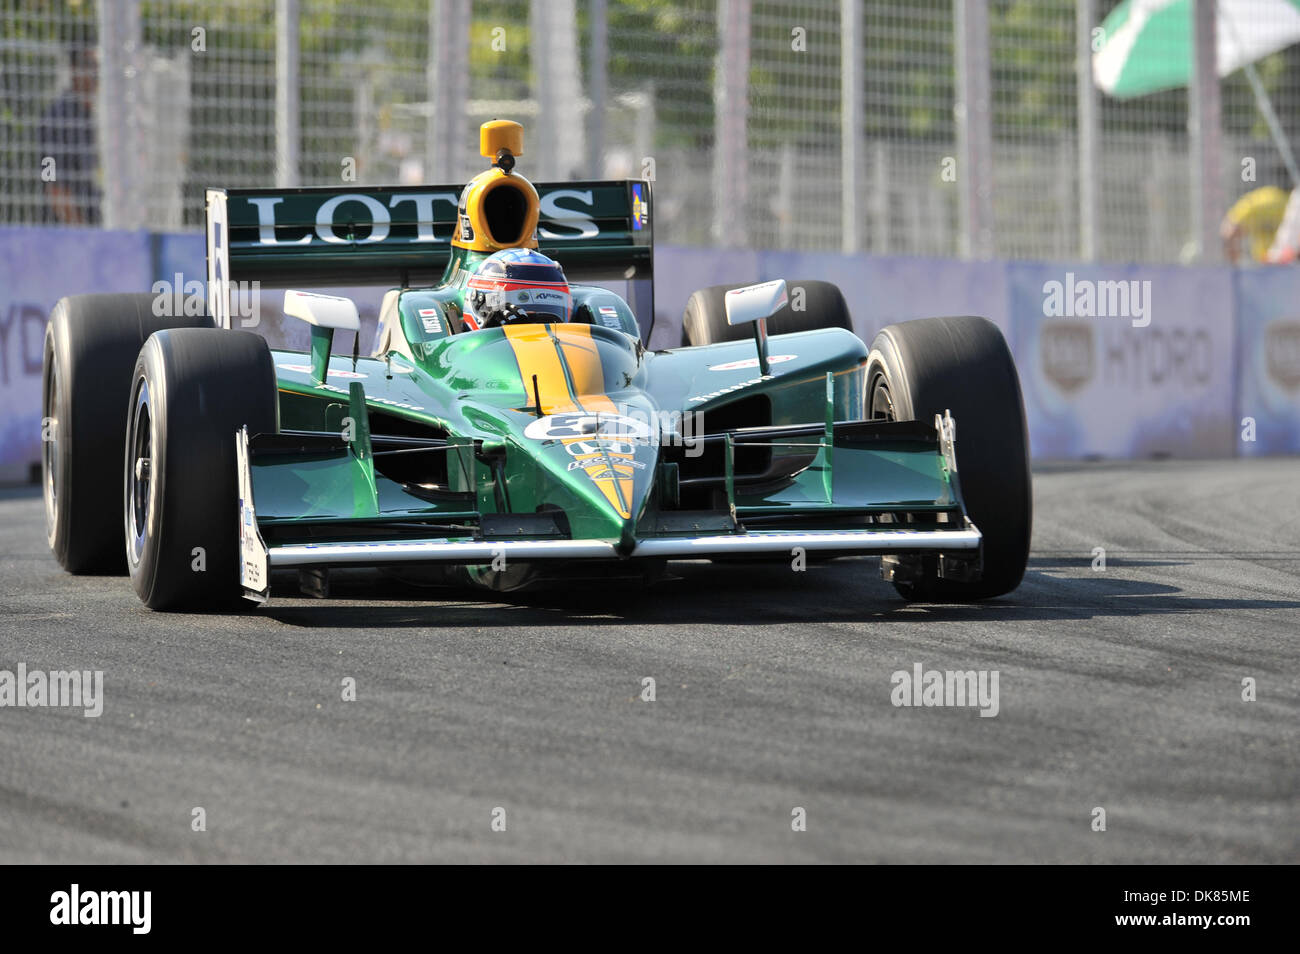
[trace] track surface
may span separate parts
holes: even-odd
[[[124,578],[64,576],[44,547],[41,500],[26,490],[0,498],[0,669],[104,669],[106,704],[100,719],[61,709],[0,709],[0,861],[626,861],[1296,862],[1300,831],[1300,459],[1045,468],[1036,472],[1035,550],[1025,585],[1009,598],[972,607],[907,607],[866,560],[791,570],[683,565],[680,579],[646,592],[597,586],[487,603],[478,591],[424,590],[391,583],[317,602],[281,586],[271,607],[230,616],[160,615],[141,608]],[[894,708],[890,673],[924,668],[1000,671],[1000,714],[984,719],[972,708]],[[356,678],[357,702],[341,701],[341,679]],[[1243,676],[1257,680],[1258,701],[1241,700]],[[807,810],[807,832],[791,831],[793,807]],[[657,680],[657,701],[639,700],[645,676]],[[193,807],[206,809],[207,832],[191,831]],[[1091,831],[1093,807],[1106,808],[1106,832]],[[1091,569],[1095,546],[1107,548],[1107,570]],[[491,830],[491,811],[506,809],[506,832]]]

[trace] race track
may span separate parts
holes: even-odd
[[[227,616],[163,615],[142,608],[125,578],[64,576],[45,549],[40,497],[25,489],[0,497],[0,669],[103,669],[105,702],[100,719],[67,709],[0,708],[0,862],[455,861],[1296,862],[1300,833],[1300,459],[1053,466],[1036,471],[1035,549],[1025,584],[1011,597],[980,606],[907,606],[877,577],[874,560],[791,569],[681,565],[678,580],[650,590],[592,586],[486,603],[481,592],[353,583],[322,602],[282,585],[270,607]],[[891,702],[891,673],[917,665],[938,670],[998,670],[1001,710],[991,719],[970,708],[897,708]],[[643,676],[656,679],[656,701],[640,700]],[[343,678],[356,678],[357,701],[341,700]],[[793,808],[806,809],[807,831],[791,831]],[[191,831],[193,808],[206,810],[207,831]],[[1093,808],[1106,809],[1106,832],[1092,831]],[[1256,680],[1257,701],[1242,701],[1244,677]],[[1104,573],[1091,569],[1096,546],[1108,551]],[[492,830],[493,808],[505,808],[506,831]]]

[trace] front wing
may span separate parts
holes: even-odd
[[[701,438],[725,442],[725,473],[718,478],[727,505],[712,511],[659,510],[640,519],[635,533],[620,539],[571,539],[548,514],[485,512],[476,494],[416,495],[374,470],[373,455],[384,442],[412,439],[372,437],[365,426],[349,440],[332,433],[296,432],[250,436],[243,429],[235,435],[239,468],[241,584],[249,599],[267,601],[272,571],[407,564],[489,564],[499,561],[605,561],[721,559],[739,557],[788,557],[801,551],[829,555],[935,556],[953,574],[978,574],[982,536],[965,512],[957,476],[954,420],[937,416],[934,422],[826,422],[818,425],[740,429]],[[748,487],[734,479],[734,447],[757,443],[799,448],[811,462],[778,486]],[[475,441],[424,442],[425,448],[473,461]],[[362,396],[352,394],[353,407],[360,410]]]

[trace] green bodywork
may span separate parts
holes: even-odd
[[[689,541],[728,536],[895,529],[916,523],[930,530],[958,529],[964,519],[951,451],[930,423],[863,422],[868,349],[852,332],[831,328],[769,338],[770,374],[759,374],[755,340],[651,352],[643,346],[637,319],[622,297],[597,286],[573,285],[575,313],[587,304],[586,323],[529,326],[528,347],[520,347],[518,326],[452,333],[468,278],[483,255],[443,245],[441,278],[425,287],[401,287],[385,306],[376,354],[355,358],[335,346],[323,381],[319,373],[330,330],[313,328],[315,354],[273,351],[279,390],[279,434],[249,436],[248,473],[252,499],[241,504],[273,559],[277,549],[358,541],[376,553],[398,540],[443,542],[545,540],[601,541],[621,560],[638,555],[646,541]],[[249,264],[258,248],[247,215],[241,221],[231,208],[229,233],[235,277],[281,269],[292,279],[317,276],[323,259],[290,245]],[[578,252],[542,241],[571,273],[648,275],[649,263],[633,230],[615,228],[616,242]],[[412,263],[404,247],[380,265],[387,276],[408,277]],[[339,256],[371,254],[352,234],[350,243],[322,250],[341,269]],[[539,368],[560,368],[549,384],[533,380]],[[364,551],[338,565],[371,563]]]
[[[282,539],[307,539],[292,530],[326,523],[407,520],[478,523],[482,514],[533,514],[552,507],[565,512],[573,538],[611,540],[628,550],[638,535],[653,534],[667,498],[681,497],[657,442],[630,442],[636,463],[630,519],[622,516],[582,469],[569,469],[573,459],[560,440],[534,440],[524,433],[537,418],[528,381],[502,328],[410,342],[411,355],[394,351],[384,359],[333,357],[325,385],[314,383],[299,353],[274,352],[281,394],[281,430],[345,434],[345,417],[353,419],[352,440],[339,440],[336,450],[304,457],[294,455],[254,456],[252,466],[258,521]],[[710,371],[717,365],[750,363],[756,347],[748,341],[651,353],[623,332],[593,326],[589,333],[598,348],[604,380],[618,385],[604,392],[621,414],[641,420],[664,420],[663,411],[702,415],[760,394],[771,403],[770,425],[779,426],[821,421],[850,422],[860,418],[864,399],[866,349],[852,333],[833,329],[770,338],[771,354],[796,356],[773,366],[774,374],[763,380],[752,367]],[[787,527],[818,528],[843,524],[839,518],[902,510],[952,511],[957,502],[937,444],[910,438],[855,440],[844,424],[825,433],[792,437],[772,447],[810,458],[806,466],[777,488],[749,491],[744,482],[725,482],[725,461],[734,459],[735,447],[725,453],[718,516],[799,515]],[[367,440],[371,413],[423,425],[456,446],[446,451],[446,502],[413,497],[397,483],[377,473]]]

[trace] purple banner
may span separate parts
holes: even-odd
[[[67,295],[100,292],[147,291],[151,280],[149,234],[61,228],[0,228],[0,408],[0,481],[8,483],[26,481],[40,458],[40,398],[44,333],[49,313],[58,299]]]

